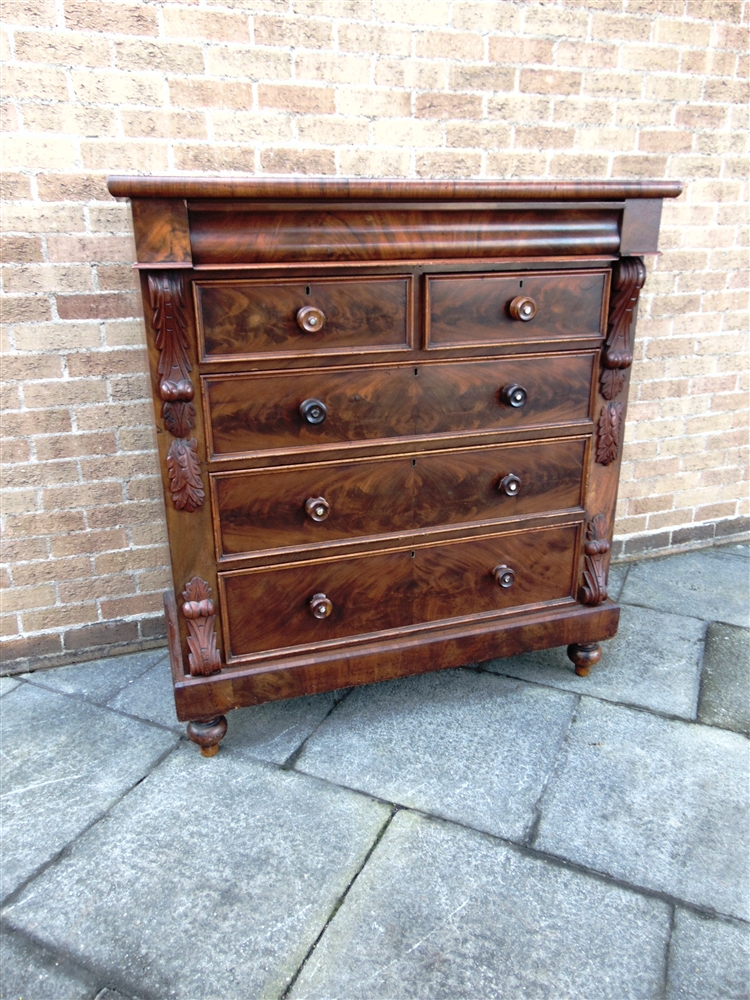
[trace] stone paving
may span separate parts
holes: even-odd
[[[750,997],[750,767],[750,546],[729,546],[614,567],[609,584],[623,605],[621,630],[588,678],[577,678],[562,648],[232,713],[219,756],[202,759],[175,718],[165,651],[160,649],[0,680],[3,735],[2,1000],[260,1000],[264,998],[335,1000],[655,1000],[745,998]]]

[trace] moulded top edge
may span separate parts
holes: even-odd
[[[619,201],[623,199],[677,197],[683,190],[682,182],[667,180],[601,180],[549,181],[461,180],[353,179],[322,177],[184,176],[129,176],[113,175],[108,178],[108,189],[114,197],[149,198],[286,199],[335,200],[359,199],[409,201],[456,200],[485,201],[523,200],[534,201]]]

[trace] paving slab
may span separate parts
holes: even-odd
[[[0,677],[0,698],[19,686],[22,682],[14,677],[8,676]]]
[[[19,675],[34,684],[62,692],[66,694],[77,695],[95,703],[103,705],[136,678],[143,674],[156,662],[164,659],[167,654],[163,647],[130,654],[106,658]]]
[[[621,608],[620,626],[616,638],[602,644],[603,657],[587,677],[578,677],[564,646],[486,662],[482,667],[493,672],[609,700],[638,706],[688,719],[696,718],[705,628],[704,621],[626,605]]]
[[[645,560],[632,564],[620,596],[621,603],[638,605],[677,614],[746,627],[750,624],[750,563],[744,559],[716,555],[714,549],[695,551],[662,558]]]
[[[175,735],[31,684],[25,684],[9,698],[2,715],[3,785],[1,804],[4,846],[0,888],[4,897],[50,859],[144,775],[178,741]]]
[[[280,997],[371,848],[389,813],[387,808],[360,795],[238,755],[221,754],[207,760],[185,743],[95,826],[79,838],[68,853],[29,884],[5,910],[6,920],[91,966],[116,970],[138,996],[192,1000]]]
[[[290,995],[293,1000],[452,1000],[506,998],[517,1000],[620,1000],[659,997],[670,912],[666,904],[525,855],[486,836],[403,811],[397,814],[300,974]]]
[[[541,815],[535,847],[624,880],[734,917],[750,917],[748,784],[750,772],[747,740],[735,733],[691,723],[670,720],[583,697],[564,748],[541,803]]]
[[[713,622],[708,626],[701,684],[699,711],[698,716],[701,722],[734,730],[750,737],[750,630]]]
[[[295,766],[300,770],[384,799],[428,812],[506,837],[521,838],[533,819],[535,805],[569,725],[575,705],[575,695],[470,670],[446,670],[356,689],[338,705],[307,743]]]
[[[745,924],[723,921],[697,915],[678,907],[675,913],[675,923],[671,939],[666,992],[666,1000],[746,1000],[750,994],[750,927]]]
[[[0,1000],[90,1000],[96,994],[99,983],[93,974],[38,946],[10,928],[3,928],[0,938]]]

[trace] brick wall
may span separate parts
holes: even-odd
[[[747,214],[748,4],[737,0],[580,0],[560,3],[482,0],[236,0],[164,3],[69,0],[3,0],[3,213],[4,542],[2,652],[17,666],[163,640],[159,593],[168,583],[163,512],[153,439],[128,206],[107,196],[107,172],[239,171],[260,174],[308,173],[359,176],[593,178],[665,177],[685,180],[684,196],[665,205],[660,258],[651,263],[642,302],[617,527],[619,555],[728,537],[747,527]]]

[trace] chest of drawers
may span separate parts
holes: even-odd
[[[164,600],[177,713],[205,755],[216,753],[231,709],[562,644],[581,675],[601,656],[598,643],[616,632],[619,609],[607,596],[607,576],[638,295],[646,276],[641,254],[656,252],[662,198],[679,194],[677,182],[445,182],[284,179],[112,177],[110,192],[131,198],[147,329],[174,585]]]

